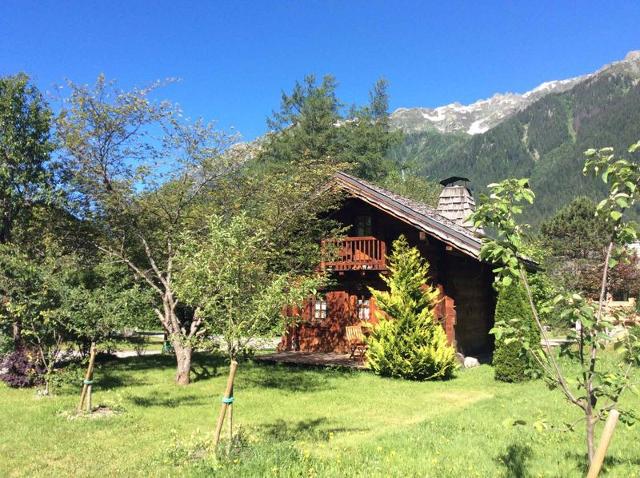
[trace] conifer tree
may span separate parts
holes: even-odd
[[[503,286],[499,293],[495,314],[496,324],[508,324],[520,329],[519,336],[527,336],[529,344],[540,344],[540,333],[537,328],[524,291],[518,282],[514,281],[507,286]],[[535,367],[534,361],[523,346],[521,341],[502,337],[496,341],[496,346],[493,357],[494,371],[496,380],[508,382],[520,382],[531,378]]]
[[[420,255],[417,249],[409,246],[406,237],[402,236],[393,243],[393,250],[390,258],[390,276],[381,276],[390,291],[370,290],[383,314],[379,314],[379,324],[375,327],[369,340],[369,347],[367,355],[370,368],[380,375],[419,380],[444,379],[452,377],[457,364],[454,349],[448,344],[445,332],[435,319],[433,309],[438,297],[438,292],[428,284],[428,264]]]
[[[361,107],[352,106],[347,109],[336,94],[337,82],[333,76],[327,75],[320,81],[313,75],[307,75],[302,82],[297,82],[290,94],[283,93],[280,108],[266,121],[270,131],[261,147],[259,155],[261,167],[290,169],[291,165],[308,164],[310,168],[317,163],[332,165],[341,169],[347,169],[357,176],[369,180],[382,180],[394,166],[387,156],[391,146],[401,143],[402,131],[391,129],[388,108],[387,81],[382,79],[377,81],[370,93],[370,103]]]

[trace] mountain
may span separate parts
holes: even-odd
[[[405,132],[405,141],[391,153],[398,162],[414,164],[421,173],[434,179],[458,175],[469,177],[476,191],[483,191],[487,184],[509,177],[529,177],[537,197],[535,206],[525,217],[535,225],[580,193],[594,197],[601,195],[605,189],[596,181],[582,176],[583,152],[588,148],[610,146],[621,152],[640,138],[640,51],[628,53],[625,59],[605,66],[596,72],[571,79],[547,82],[524,94],[498,94],[470,105],[452,104],[435,108],[401,108],[391,113],[392,124]]]
[[[628,73],[638,75],[640,51],[629,52],[624,60],[607,65],[595,73],[562,80],[544,82],[532,90],[522,94],[514,93],[497,93],[491,98],[477,101],[469,105],[463,105],[457,102],[434,108],[398,108],[391,115],[392,124],[406,133],[417,133],[435,129],[442,133],[465,132],[470,135],[481,134],[496,126],[509,117],[524,109],[538,100],[550,94],[564,92],[585,81],[595,76],[609,72]]]
[[[442,133],[466,132],[471,135],[484,133],[509,117],[550,93],[565,91],[581,81],[585,77],[578,77],[570,79],[546,82],[534,89],[524,94],[507,93],[503,94],[496,94],[491,98],[478,101],[469,105],[463,105],[458,102],[434,108],[398,108],[391,115],[392,124],[406,133],[418,133],[434,129]]]

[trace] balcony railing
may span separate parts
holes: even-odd
[[[338,271],[361,270],[387,270],[386,257],[386,246],[385,242],[369,235],[363,237],[348,237],[340,239],[329,239],[322,241],[322,245],[326,253],[331,253],[335,254],[333,260],[321,262],[321,267],[326,270]]]

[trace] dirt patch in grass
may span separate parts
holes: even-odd
[[[83,412],[78,413],[77,411],[68,412],[64,412],[60,415],[64,416],[69,420],[85,419],[90,420],[110,418],[123,412],[105,405],[100,405],[93,408],[91,413]]]

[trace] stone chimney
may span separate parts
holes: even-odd
[[[468,220],[469,215],[475,210],[475,201],[467,184],[469,180],[466,178],[454,176],[446,179],[440,182],[444,187],[439,197],[437,208],[437,212],[441,215],[467,228],[476,230]]]

